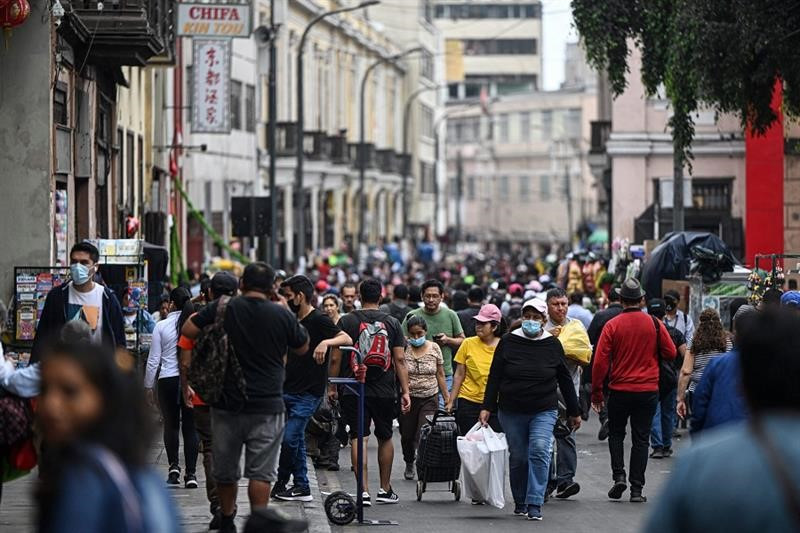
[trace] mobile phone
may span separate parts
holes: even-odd
[[[433,338],[437,340],[441,339],[445,337],[445,334],[443,333],[438,333],[434,335]]]

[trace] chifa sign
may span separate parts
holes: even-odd
[[[251,32],[250,11],[250,5],[236,4],[202,4],[178,3],[178,36],[232,37],[249,37]]]

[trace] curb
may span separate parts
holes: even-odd
[[[308,533],[331,533],[331,529],[330,524],[324,510],[324,498],[320,490],[315,468],[310,458],[307,458],[307,464],[309,484],[314,498],[312,502],[305,503],[303,507],[304,513],[308,522]]]

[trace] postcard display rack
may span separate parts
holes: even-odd
[[[14,268],[15,289],[13,322],[14,326],[13,342],[9,354],[18,361],[18,366],[25,366],[30,356],[30,351],[47,294],[53,289],[69,281],[69,268],[61,266],[19,266]],[[143,256],[143,240],[117,239],[91,241],[100,251],[100,273],[104,281],[118,296],[127,291],[128,297],[128,310],[136,310],[141,315],[147,309],[148,299],[148,287],[146,261]],[[139,358],[149,350],[151,335],[130,327],[126,327],[126,347]]]

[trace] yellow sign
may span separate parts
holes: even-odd
[[[463,41],[455,39],[448,39],[445,46],[446,74],[446,81],[449,83],[455,83],[464,81],[465,77],[463,58]]]

